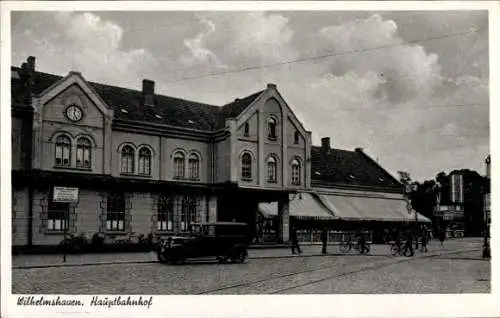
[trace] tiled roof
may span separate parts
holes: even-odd
[[[161,95],[155,94],[156,105],[152,106],[143,105],[143,92],[140,91],[92,82],[87,82],[96,92],[115,112],[115,119],[133,121],[138,121],[161,124],[179,127],[210,131],[224,127],[226,118],[235,117],[245,109],[262,91],[253,94],[222,107],[185,100]],[[37,95],[64,77],[40,72],[34,72],[32,92]],[[23,106],[24,81],[16,76],[15,72],[19,75],[23,71],[19,68],[12,66],[12,101],[14,105]]]
[[[223,113],[225,118],[232,118],[236,117],[254,101],[259,95],[263,93],[263,90],[246,97],[242,99],[237,99],[234,101],[230,103],[223,106]]]
[[[314,184],[335,185],[388,188],[396,190],[402,189],[400,183],[379,165],[359,149],[352,151],[336,149],[331,148],[326,150],[314,145],[311,149],[311,179]]]

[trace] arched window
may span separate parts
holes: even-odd
[[[129,174],[133,174],[134,172],[135,160],[135,153],[134,149],[130,146],[126,145],[122,147],[121,154],[121,173]]]
[[[85,137],[81,137],[77,139],[76,158],[76,166],[80,168],[91,168],[91,143],[89,139]]]
[[[55,157],[55,166],[69,167],[71,164],[71,140],[68,136],[64,135],[61,135],[56,138]]]
[[[268,132],[268,139],[272,140],[276,140],[277,138],[276,131],[276,127],[277,123],[275,118],[271,117],[270,116],[267,120]]]
[[[174,155],[174,178],[184,178],[185,172],[184,174],[185,166],[185,158],[183,153],[178,151]]]
[[[300,135],[298,131],[295,131],[294,136],[294,144],[299,144]]]
[[[250,128],[248,123],[245,123],[244,126],[244,136],[247,137],[249,136],[249,130]]]
[[[275,157],[271,156],[267,159],[268,178],[268,182],[274,183],[277,182],[277,161]]]
[[[301,183],[301,174],[300,163],[298,160],[294,159],[291,163],[292,175],[292,184],[296,185],[300,185]]]
[[[146,147],[142,147],[139,151],[138,157],[139,169],[139,174],[146,175],[151,175],[151,150]]]
[[[189,175],[190,179],[194,179],[195,180],[199,179],[200,162],[199,158],[197,154],[192,153],[189,157],[188,161],[189,165]]]
[[[241,158],[241,175],[242,179],[246,179],[248,180],[252,178],[252,158],[250,154],[246,152],[246,153],[243,154]]]

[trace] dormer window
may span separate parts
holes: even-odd
[[[268,134],[268,139],[271,140],[277,140],[277,136],[276,131],[277,122],[275,118],[271,117],[270,116],[267,120]]]

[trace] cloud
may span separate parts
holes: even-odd
[[[124,29],[112,22],[103,20],[95,14],[89,13],[58,12],[52,14],[52,27],[58,31],[49,36],[40,36],[39,31],[34,31],[22,38],[16,45],[29,54],[36,55],[39,69],[45,69],[62,75],[66,74],[71,70],[81,71],[88,80],[108,82],[116,85],[123,85],[135,87],[139,84],[137,78],[149,73],[156,67],[158,61],[144,48],[138,48],[124,51],[121,46],[124,33]]]
[[[220,105],[263,89],[268,82],[276,83],[280,92],[308,129],[312,130],[314,143],[319,144],[319,137],[330,136],[334,147],[348,149],[362,147],[392,171],[408,170],[416,180],[434,175],[447,167],[459,165],[467,167],[488,148],[489,135],[487,32],[468,37],[451,38],[412,44],[406,41],[466,30],[470,27],[467,12],[446,15],[450,24],[440,24],[440,13],[393,13],[367,14],[321,13],[321,19],[308,13],[294,12],[199,12],[196,20],[172,27],[141,31],[141,25],[131,21],[133,14],[112,19],[103,19],[100,13],[37,13],[16,24],[13,47],[16,60],[22,61],[29,55],[36,55],[39,70],[65,74],[71,69],[80,70],[87,79],[138,88],[141,78],[147,76],[157,82],[157,90],[163,94]],[[175,79],[288,61],[319,55],[333,56],[283,65],[177,82]],[[161,25],[172,16],[162,12],[155,22],[147,13],[138,14],[149,25]],[[485,21],[477,13],[471,22],[475,28]],[[137,28],[133,33],[123,25]],[[144,46],[146,36],[149,44]]]
[[[184,54],[180,57],[180,61],[184,66],[191,67],[198,65],[213,66],[217,68],[226,68],[226,65],[222,64],[212,50],[205,47],[207,38],[216,31],[215,24],[208,19],[202,17],[201,21],[206,27],[206,29],[196,35],[194,38],[184,39],[183,44],[188,48],[189,52]]]

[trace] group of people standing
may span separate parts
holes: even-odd
[[[393,240],[399,247],[403,240],[405,241],[404,248],[405,255],[414,256],[414,242],[420,238],[420,252],[428,252],[428,245],[430,238],[430,233],[425,225],[420,228],[420,233],[410,229],[407,230],[402,233],[397,230],[394,231]],[[297,234],[297,229],[293,226],[290,233],[291,247],[292,254],[296,254],[296,250],[300,256],[301,251]],[[357,243],[360,249],[365,249],[364,245],[366,244],[366,231],[358,230],[356,233]],[[321,232],[322,254],[327,254],[328,231],[325,227]],[[446,237],[446,232],[443,230],[438,230],[438,237],[442,248]]]

